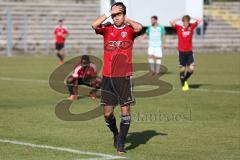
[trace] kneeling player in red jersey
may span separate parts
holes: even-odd
[[[67,79],[67,84],[70,95],[68,99],[71,100],[75,100],[77,99],[78,91],[78,85],[85,85],[90,87],[93,88],[89,95],[92,99],[96,99],[96,93],[97,89],[100,89],[101,83],[101,78],[97,77],[97,69],[96,65],[90,62],[90,60],[89,56],[85,55],[83,55],[81,59],[81,60],[80,64],[76,66],[74,70],[72,75]]]

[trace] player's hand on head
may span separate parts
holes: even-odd
[[[110,13],[114,15],[115,14],[123,13],[124,9],[120,6],[113,6],[110,12],[112,12]]]
[[[125,16],[125,21],[124,22],[125,24],[128,23],[128,19],[129,21],[128,17]]]

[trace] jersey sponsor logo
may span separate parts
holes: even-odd
[[[191,35],[191,28],[189,27],[185,29],[183,28],[181,29],[182,33],[183,38],[184,37],[187,37]]]
[[[121,32],[121,36],[124,38],[127,37],[127,32]]]
[[[191,33],[191,31],[183,31],[182,34],[183,37],[188,37]]]
[[[117,49],[117,48],[121,49],[126,50],[132,47],[132,41],[109,41],[103,46],[105,46],[105,50],[109,51],[113,51]]]

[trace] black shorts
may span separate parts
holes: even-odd
[[[55,49],[59,51],[61,51],[64,47],[64,43],[55,43]]]
[[[194,65],[194,59],[193,52],[192,51],[184,52],[179,51],[179,66],[182,67],[193,65]]]
[[[94,79],[93,77],[93,79],[89,78],[84,78],[86,79],[80,78],[78,78],[78,85],[85,85],[91,87],[90,83],[91,85],[91,81],[95,80]]]
[[[105,106],[115,106],[119,104],[120,104],[120,106],[130,105],[136,102],[133,96],[133,90],[132,77],[130,76],[127,77],[103,77],[102,81],[101,100],[101,104]]]

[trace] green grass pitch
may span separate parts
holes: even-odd
[[[240,54],[196,54],[196,71],[189,81],[195,87],[187,92],[182,92],[180,88],[177,61],[177,55],[172,55],[164,56],[163,63],[168,69],[168,73],[161,77],[161,79],[173,84],[174,89],[167,94],[156,97],[148,98],[136,98],[137,104],[132,108],[133,118],[126,145],[128,152],[121,156],[133,160],[236,160],[240,159],[240,58]],[[49,76],[54,69],[58,66],[57,60],[55,56],[17,56],[15,57],[0,57],[0,160],[66,160],[89,159],[108,159],[103,156],[83,154],[87,152],[102,153],[114,156],[119,156],[116,152],[112,145],[112,135],[106,127],[103,117],[84,122],[77,121],[73,122],[63,121],[57,118],[54,111],[56,103],[68,96],[56,92],[49,88],[48,81]],[[86,97],[80,99],[74,103],[70,110],[74,113],[80,113],[91,109],[99,103]],[[69,148],[84,151],[80,154],[46,148],[41,148],[19,144],[5,143],[3,140],[17,141],[39,145]],[[134,62],[146,62],[146,56],[133,56]],[[153,114],[164,117],[154,119],[149,116]],[[115,113],[118,118],[119,124],[119,107]],[[146,87],[135,88],[138,89],[151,89]],[[67,59],[72,58],[67,55]]]

